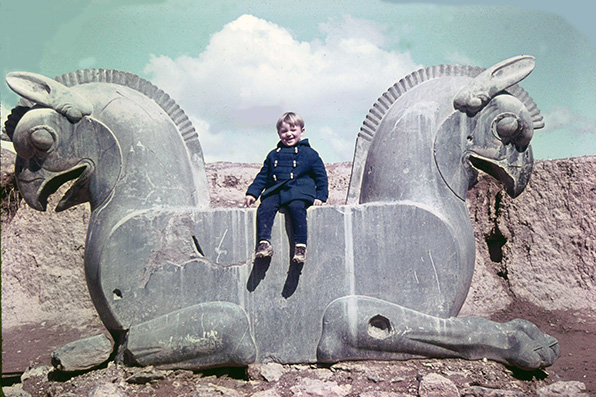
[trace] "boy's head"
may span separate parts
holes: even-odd
[[[292,112],[288,112],[283,115],[279,119],[276,124],[277,131],[281,141],[285,146],[295,146],[300,140],[304,132],[304,122],[302,118],[298,115]]]

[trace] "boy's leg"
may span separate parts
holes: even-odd
[[[263,241],[271,242],[271,232],[275,216],[280,207],[280,199],[278,194],[274,194],[262,200],[257,210],[257,216],[256,220],[257,226],[257,244]]]
[[[286,205],[291,221],[293,227],[294,237],[295,244],[300,244],[307,245],[307,208],[309,205],[309,203],[303,200],[293,200]]]

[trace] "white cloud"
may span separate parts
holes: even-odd
[[[476,65],[477,63],[476,61],[472,60],[469,56],[462,54],[458,52],[452,52],[445,55],[446,59],[450,62],[449,63],[464,65]]]
[[[554,108],[549,112],[543,112],[545,127],[551,130],[562,128],[567,128],[571,124],[577,121],[576,117],[573,113],[569,108],[560,106]]]
[[[333,19],[319,26],[324,37],[308,42],[296,40],[286,28],[250,15],[243,15],[213,34],[206,49],[195,57],[185,56],[175,59],[164,56],[153,56],[145,70],[152,82],[170,94],[188,114],[199,132],[205,155],[208,161],[220,160],[260,162],[277,141],[274,125],[278,117],[285,111],[295,111],[305,118],[307,134],[322,147],[317,149],[328,162],[351,160],[356,135],[370,107],[383,92],[402,77],[419,67],[408,54],[384,50],[382,46],[385,41],[381,26],[373,22],[346,16],[339,20]]]
[[[596,134],[596,119],[583,116],[575,113],[567,107],[559,106],[554,108],[549,112],[544,112],[543,114],[545,125],[545,129],[550,130],[555,130],[564,129],[575,133],[584,134]]]

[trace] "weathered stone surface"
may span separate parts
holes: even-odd
[[[346,384],[340,385],[333,381],[324,381],[316,379],[304,378],[301,383],[290,388],[290,390],[294,395],[317,396],[322,396],[339,397],[348,395],[352,389],[351,385]]]
[[[134,368],[129,375],[125,380],[127,383],[138,384],[143,384],[165,379],[168,373],[168,371],[159,370],[154,368],[152,365],[148,367],[140,368]]]
[[[479,183],[468,194],[470,214],[475,226],[476,250],[476,267],[470,292],[460,315],[475,315],[487,316],[505,308],[517,300],[528,301],[542,309],[572,311],[585,320],[594,319],[596,303],[596,278],[594,272],[596,260],[596,180],[593,175],[596,171],[596,156],[537,162],[527,190],[514,200],[501,192],[501,186],[488,178],[481,178]]]
[[[583,382],[575,381],[559,381],[547,386],[542,387],[536,390],[537,395],[540,397],[569,396],[582,397],[587,397],[590,395],[586,391],[586,387]]]
[[[476,261],[473,281],[461,314],[487,316],[504,309],[519,297],[539,292],[532,287],[532,280],[540,280],[553,298],[546,300],[532,299],[537,308],[552,310],[553,306],[562,310],[574,310],[578,306],[586,316],[594,312],[596,284],[591,281],[590,272],[596,265],[593,234],[586,227],[596,224],[596,182],[592,176],[596,173],[596,157],[536,161],[534,172],[526,191],[513,201],[501,193],[502,187],[490,178],[483,176],[468,194],[468,205],[476,236]],[[58,317],[64,322],[72,324],[99,322],[88,293],[84,277],[82,250],[90,211],[84,206],[77,206],[58,214],[51,211],[40,213],[22,204],[11,221],[2,224],[2,316],[4,329],[32,322],[50,321]],[[212,163],[207,165],[213,206],[241,207],[246,188],[259,169],[259,164]],[[345,199],[350,170],[350,163],[327,164],[332,190]],[[503,223],[502,217],[510,221],[508,229],[514,237],[507,240],[493,262],[488,248],[495,232],[495,223]],[[526,239],[543,239],[541,246],[525,252],[520,260],[513,261],[513,254],[519,255]],[[549,248],[565,236],[584,236],[586,244],[557,244],[556,251]],[[555,208],[566,212],[558,212],[560,227],[551,227],[553,219],[544,208]],[[546,278],[542,266],[527,267],[528,263],[542,263],[555,262]],[[237,185],[225,185],[222,180],[239,175],[243,176]],[[3,160],[2,169],[14,174],[14,164]],[[544,280],[552,278],[560,288],[551,288]],[[50,197],[50,207],[55,206],[60,194]],[[533,234],[532,229],[542,230],[540,237]],[[507,281],[511,277],[516,277],[513,285]],[[24,234],[31,238],[23,239]]]
[[[107,361],[113,350],[114,344],[111,338],[103,334],[95,336],[89,337],[72,342],[56,350],[52,354],[52,363],[58,369],[64,372],[72,372],[85,370],[97,367]]]
[[[2,164],[0,175],[0,180],[1,184],[0,188],[1,208],[1,220],[2,224],[8,224],[16,212],[19,206],[20,196],[16,183],[14,172],[14,164],[16,159],[16,155],[14,152],[2,147],[0,157],[0,164]]]
[[[196,387],[194,397],[210,397],[214,396],[231,397],[242,397],[242,394],[232,389],[218,385],[214,384],[210,384],[206,385],[200,385]]]
[[[2,221],[2,325],[4,329],[23,324],[46,321],[58,320],[68,322],[75,326],[93,321],[99,323],[86,286],[83,262],[86,232],[89,219],[89,209],[84,206],[77,206],[58,214],[52,211],[41,214],[22,202],[18,210],[9,222]],[[5,161],[7,150],[3,149],[2,170],[9,170],[14,174],[14,162]],[[51,203],[57,204],[58,197],[52,197]]]
[[[31,379],[47,379],[49,373],[53,370],[53,366],[38,366],[40,367],[35,367],[27,369],[21,376],[21,382],[27,381]]]
[[[243,366],[255,361],[256,352],[255,345],[249,330],[249,322],[246,313],[238,306],[228,302],[207,302],[184,308],[136,325],[132,326],[128,332],[124,359],[127,364],[154,365],[164,368],[184,368],[195,369],[199,367],[219,366],[223,361],[229,365]]]
[[[119,386],[113,383],[107,382],[103,382],[99,384],[93,389],[89,392],[88,397],[125,397],[128,395],[121,391]]]
[[[460,393],[454,383],[448,379],[436,373],[430,373],[422,378],[419,386],[418,393],[420,397],[459,397]]]
[[[267,389],[269,390],[260,391],[254,394],[253,393],[253,397],[281,397],[281,394],[279,393],[274,389]]]
[[[284,373],[284,369],[282,365],[277,363],[268,363],[264,364],[252,364],[248,366],[247,373],[250,379],[254,379],[265,380],[268,382],[275,382],[279,380]]]
[[[85,272],[91,297],[103,323],[113,334],[128,334],[123,347],[130,363],[195,369],[258,362],[333,362],[346,359],[402,359],[419,356],[480,358],[488,357],[525,368],[549,366],[558,355],[557,341],[526,325],[501,325],[478,319],[443,319],[457,314],[464,302],[473,275],[474,243],[471,224],[463,200],[477,168],[485,169],[503,182],[508,193],[515,197],[525,188],[532,165],[531,149],[527,146],[534,128],[540,128],[541,116],[531,99],[516,84],[533,69],[533,57],[519,57],[504,62],[481,74],[479,68],[426,68],[405,78],[380,99],[366,119],[378,118],[357,151],[349,197],[359,197],[348,205],[313,209],[309,215],[310,234],[309,257],[305,268],[290,265],[287,275],[284,270],[294,245],[283,215],[278,218],[273,240],[277,254],[271,262],[250,261],[254,242],[254,210],[218,211],[200,209],[208,199],[200,144],[189,122],[170,99],[146,81],[119,72],[96,70],[59,78],[65,86],[45,77],[17,72],[6,76],[11,89],[42,107],[26,112],[13,131],[7,131],[16,147],[19,188],[30,207],[45,211],[48,196],[69,178],[75,181],[57,205],[58,211],[89,201],[92,209],[85,251]],[[514,349],[501,336],[515,328]],[[481,327],[480,340],[464,338]],[[299,289],[303,282],[312,288],[307,294]],[[170,150],[161,150],[165,139]]]
[[[465,397],[523,397],[527,395],[523,392],[514,390],[507,390],[477,386],[464,387],[460,392],[460,396]]]
[[[26,391],[23,390],[22,384],[17,384],[12,386],[2,387],[2,391],[5,397],[31,397],[31,394]]]
[[[117,386],[117,390],[128,396],[152,395],[161,396],[192,396],[202,387],[215,395],[226,390],[231,390],[243,396],[277,397],[290,395],[292,387],[297,386],[296,390],[311,390],[315,393],[329,389],[313,387],[322,384],[311,380],[318,380],[329,386],[350,386],[348,396],[382,396],[401,397],[418,395],[420,383],[425,376],[432,373],[439,374],[451,380],[458,388],[463,395],[478,396],[535,396],[537,389],[555,382],[557,375],[549,370],[550,376],[545,379],[522,380],[514,377],[512,373],[501,365],[490,361],[468,361],[456,359],[411,360],[403,362],[383,362],[377,361],[355,362],[347,362],[334,365],[330,377],[318,375],[321,369],[311,365],[282,365],[284,375],[277,381],[270,382],[256,379],[244,380],[236,376],[241,372],[234,368],[235,376],[225,370],[209,371],[209,373],[194,372],[183,370],[163,371],[165,378],[145,383],[129,383],[125,380],[134,372],[157,371],[153,369],[131,368],[109,363],[107,367],[76,376],[65,382],[47,380],[40,382],[32,378],[23,382],[23,389],[34,396],[86,396],[101,384],[111,383]],[[378,375],[377,382],[369,379],[372,373]],[[224,389],[213,388],[214,384]]]

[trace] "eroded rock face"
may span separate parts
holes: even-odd
[[[520,299],[545,310],[579,310],[588,317],[593,316],[596,305],[596,230],[596,157],[587,157],[537,162],[528,188],[516,199],[509,198],[492,178],[481,177],[478,184],[468,193],[468,206],[475,230],[476,244],[476,267],[471,289],[460,315],[490,316]],[[98,321],[87,291],[83,269],[83,257],[86,227],[89,211],[87,206],[78,206],[58,214],[50,210],[42,214],[22,204],[12,220],[4,222],[2,226],[2,321],[5,328],[32,322],[56,319],[75,322]],[[240,207],[247,187],[260,168],[260,164],[212,163],[207,168],[213,207]],[[329,204],[340,204],[346,195],[350,169],[350,163],[328,164],[331,195]],[[13,169],[13,165],[3,157],[2,172]],[[56,205],[51,201],[48,208]]]
[[[525,301],[545,310],[566,310],[577,311],[588,317],[593,317],[596,304],[596,279],[594,271],[596,260],[596,180],[593,176],[596,171],[596,156],[536,162],[528,188],[516,199],[509,198],[491,178],[482,178],[468,194],[468,205],[475,230],[476,244],[476,266],[472,287],[460,315],[487,315],[503,309],[515,301]]]
[[[61,213],[55,213],[53,209],[57,203],[57,194],[48,207],[48,211],[43,213],[30,208],[22,200],[15,214],[3,218],[1,235],[2,245],[2,327],[7,328],[23,324],[58,319],[62,321],[74,321],[76,325],[96,317],[87,289],[83,266],[84,249],[89,210],[87,205],[74,207]],[[14,158],[8,150],[2,149],[2,183],[11,178],[3,178],[8,169],[14,176]]]

